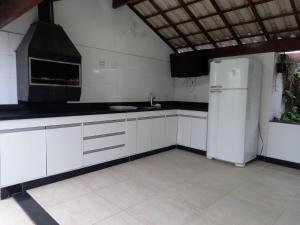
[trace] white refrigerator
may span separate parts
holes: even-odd
[[[216,60],[211,63],[210,76],[209,102],[208,123],[207,157],[211,159],[216,159],[226,161],[242,167],[248,162],[256,158],[258,146],[259,124],[259,120],[262,67],[260,63],[247,58],[237,58],[226,60]]]

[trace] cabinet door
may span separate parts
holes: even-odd
[[[137,125],[137,153],[141,153],[149,151],[151,151],[151,134],[152,120],[148,118],[142,118],[138,120]]]
[[[126,126],[126,150],[124,155],[122,156],[130,156],[136,154],[137,150],[137,122],[134,118],[134,120],[128,120]]]
[[[192,123],[191,140],[191,148],[193,148],[206,151],[206,147],[207,129],[207,119],[205,118],[193,118],[191,119]]]
[[[167,116],[166,118],[165,135],[166,142],[166,146],[172,146],[177,144],[177,139],[178,121],[178,117],[174,115],[175,116]]]
[[[178,132],[177,141],[178,145],[187,146],[185,147],[190,147],[191,145],[191,118],[183,116],[179,116],[178,121]]]
[[[166,147],[167,143],[166,144],[165,131],[165,116],[160,116],[152,119],[152,130],[151,134],[152,142],[151,147],[152,145],[152,150],[156,150],[161,148]]]
[[[28,128],[13,131],[9,133],[4,133],[0,135],[1,157],[1,185],[2,187],[16,184],[41,178],[46,176],[46,150],[45,131],[44,126],[40,128]]]
[[[82,165],[83,158],[82,145],[82,131],[81,124],[68,124],[70,125],[53,126],[47,127],[46,131],[47,145],[47,176],[65,172],[80,168]]]

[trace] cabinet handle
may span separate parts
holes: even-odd
[[[116,123],[125,122],[125,119],[120,119],[116,120],[108,120],[102,121],[88,122],[84,123],[84,125],[88,125],[86,126],[91,125],[103,124],[112,123]]]
[[[174,114],[170,115],[166,115],[166,117],[177,117],[179,115],[177,114]]]
[[[32,131],[45,130],[45,126],[41,126],[37,127],[23,128],[10,129],[0,130],[0,134],[10,133],[25,132]]]
[[[178,116],[183,117],[190,118],[203,119],[207,119],[207,117],[203,116],[197,116],[187,115],[181,114]]]
[[[77,127],[81,126],[81,123],[73,123],[75,124],[70,124],[56,125],[46,126],[46,129],[55,129],[66,128]]]
[[[115,136],[124,135],[126,134],[125,131],[121,132],[109,133],[107,134],[99,135],[84,137],[83,140],[88,140],[101,138]]]
[[[103,148],[93,150],[87,151],[86,150],[83,154],[85,155],[99,152],[110,150],[120,148],[125,147],[125,144],[119,144],[121,145],[117,145]]]

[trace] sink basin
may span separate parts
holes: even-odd
[[[144,110],[148,110],[159,109],[162,107],[160,106],[143,106],[145,107],[140,107],[140,109]]]
[[[110,109],[116,111],[123,111],[136,110],[139,108],[135,106],[129,106],[117,105],[115,106],[110,106]]]

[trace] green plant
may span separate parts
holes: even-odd
[[[300,77],[300,73],[296,71],[296,64],[294,61],[287,57],[284,58],[285,61],[280,63],[284,63],[285,67],[285,71],[283,72],[284,88],[282,99],[285,107],[285,111],[282,114],[280,120],[287,122],[300,122],[300,111],[297,105],[299,99],[297,99],[298,94]]]

